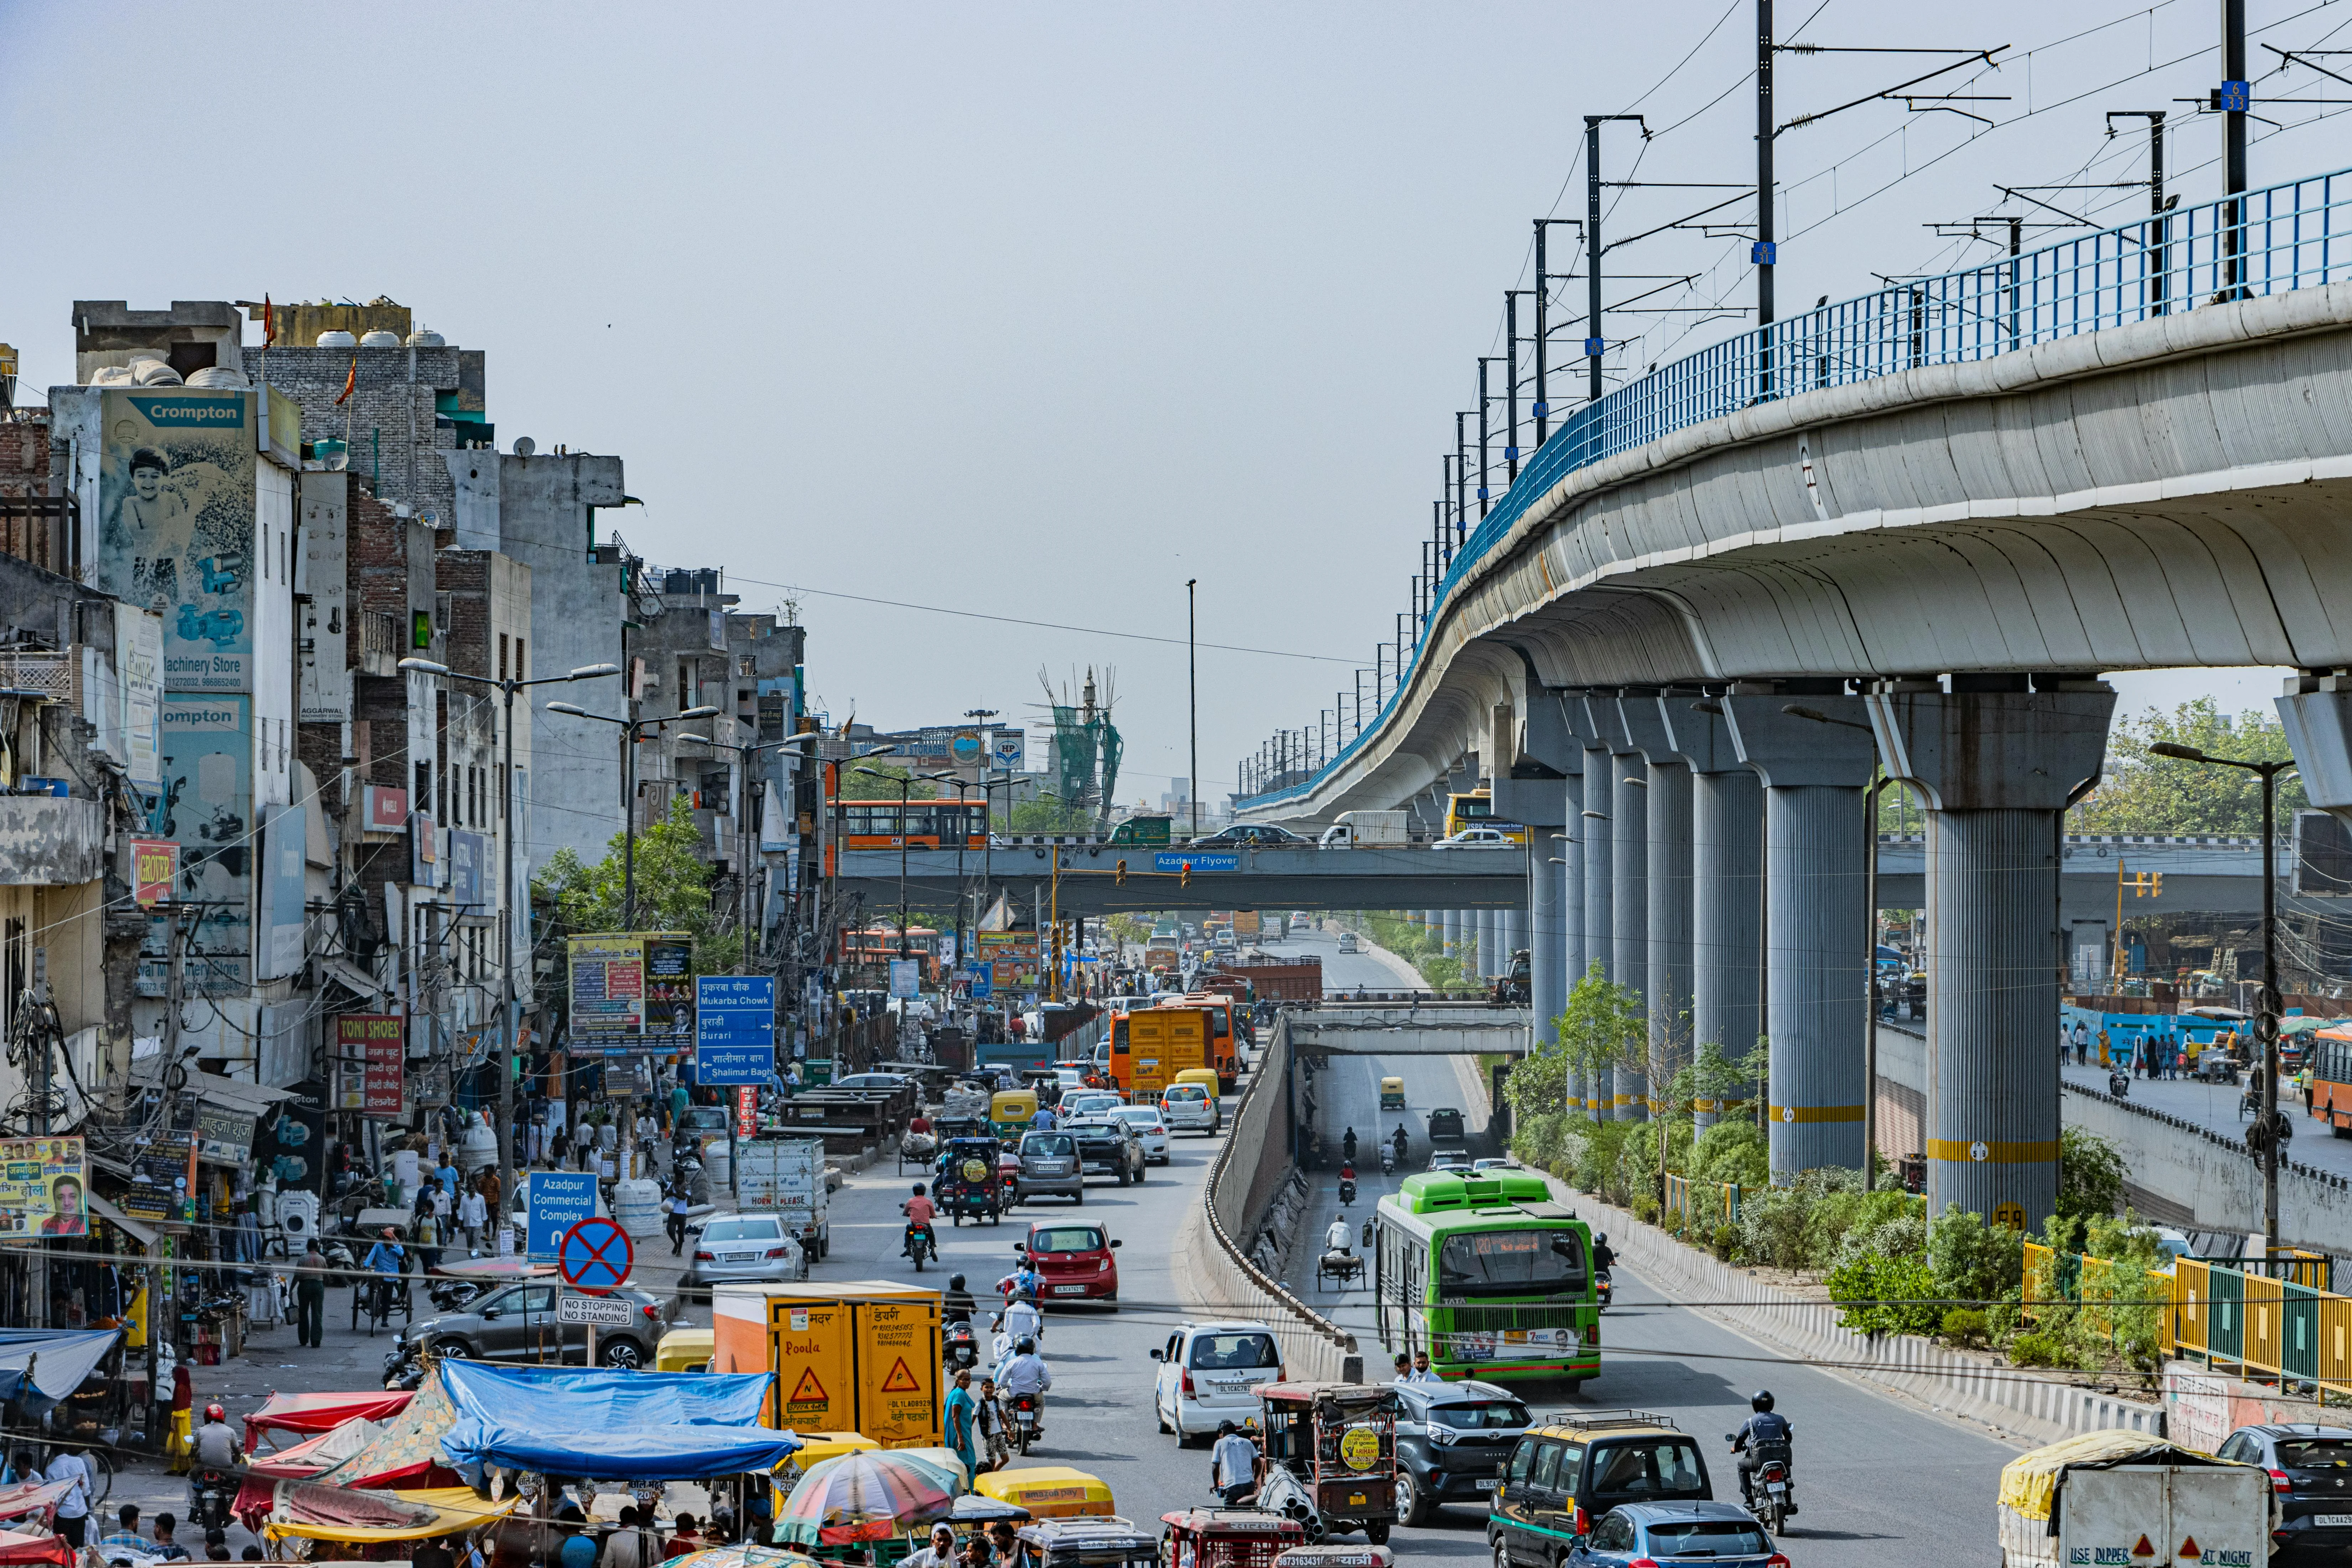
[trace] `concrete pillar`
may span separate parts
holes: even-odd
[[[1646,758],[1648,831],[1646,847],[1648,1058],[1653,1077],[1650,1110],[1660,1110],[1675,1072],[1690,1060],[1693,917],[1693,830],[1691,772],[1664,721],[1661,693],[1622,695],[1619,706],[1627,738]]]
[[[1563,796],[1562,826],[1534,828],[1528,860],[1528,913],[1529,984],[1534,1041],[1538,1047],[1557,1042],[1556,1019],[1565,1005],[1567,989],[1574,981],[1582,925],[1579,810],[1580,775],[1572,774],[1558,784]],[[1568,761],[1580,767],[1581,751],[1570,752]]]
[[[1692,1043],[1694,1049],[1712,1044],[1735,1064],[1753,1051],[1763,1034],[1763,805],[1761,778],[1739,759],[1718,700],[1678,695],[1660,698],[1661,710],[1677,750],[1691,765],[1693,776]],[[1709,1102],[1696,1109],[1696,1125],[1711,1125],[1720,1107]]]
[[[1462,911],[1458,910],[1446,910],[1443,914],[1444,956],[1460,957],[1462,953]]]
[[[1648,879],[1649,797],[1647,760],[1621,742],[1608,759],[1612,769],[1612,976],[1617,984],[1646,1000],[1649,987]],[[1623,1061],[1615,1070],[1611,1100],[1615,1119],[1644,1120],[1649,1098],[1646,1076],[1638,1063]]]
[[[1930,1215],[1953,1205],[2017,1228],[2040,1226],[2054,1209],[2060,1117],[2058,1065],[2052,1044],[2064,957],[2059,922],[2059,816],[2101,769],[2116,694],[2096,679],[2039,677],[2030,692],[2025,676],[1953,677],[1949,692],[1920,682],[1878,682],[1865,700],[1887,773],[1917,789],[1927,807],[1927,1202]]]
[[[1582,980],[1597,966],[1601,979],[1612,980],[1616,974],[1614,939],[1614,776],[1612,750],[1590,715],[1604,699],[1584,699],[1589,722],[1578,728],[1585,742],[1582,798],[1579,818],[1583,837],[1583,947],[1575,980]],[[1585,1074],[1585,1100],[1588,1115],[1596,1121],[1612,1118],[1612,1075],[1605,1069]]]
[[[1867,981],[1864,796],[1876,760],[1860,698],[1736,688],[1722,700],[1738,755],[1763,779],[1766,904],[1766,1034],[1769,1039],[1768,1125],[1772,1177],[1781,1183],[1810,1168],[1862,1168]],[[1821,717],[1806,718],[1784,710],[1794,707]]]

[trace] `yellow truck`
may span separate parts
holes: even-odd
[[[1204,1006],[1140,1007],[1112,1019],[1110,1064],[1112,1079],[1131,1103],[1156,1100],[1180,1071],[1196,1068],[1215,1068],[1211,1057],[1211,1015]]]
[[[860,1432],[887,1449],[941,1446],[941,1297],[940,1291],[888,1281],[827,1282],[806,1284],[721,1284],[713,1288],[713,1370],[721,1373],[773,1373],[776,1378],[763,1424],[798,1431]]]

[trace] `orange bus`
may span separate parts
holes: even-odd
[[[2326,1120],[2335,1137],[2352,1136],[2352,1026],[2318,1030],[2312,1035],[2307,1058],[2310,1073],[2310,1114]]]

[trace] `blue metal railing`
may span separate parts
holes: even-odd
[[[1900,283],[1733,336],[1612,391],[1567,417],[1522,468],[1518,479],[1460,543],[1437,587],[1411,661],[1372,722],[1306,780],[1243,799],[1243,808],[1293,798],[1315,788],[1384,725],[1420,668],[1436,614],[1534,503],[1570,473],[1694,426],[1793,393],[1864,381],[1925,366],[1974,362],[2065,337],[2230,301],[2352,279],[2352,169],[2242,193],[2240,196],[2144,217],[1966,269]]]

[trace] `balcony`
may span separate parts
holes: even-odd
[[[374,677],[392,677],[398,674],[397,662],[405,656],[401,618],[387,613],[362,610],[358,616],[359,641],[359,670],[361,674]]]
[[[0,886],[78,886],[99,879],[103,874],[107,829],[104,804],[96,799],[43,795],[0,795]]]

